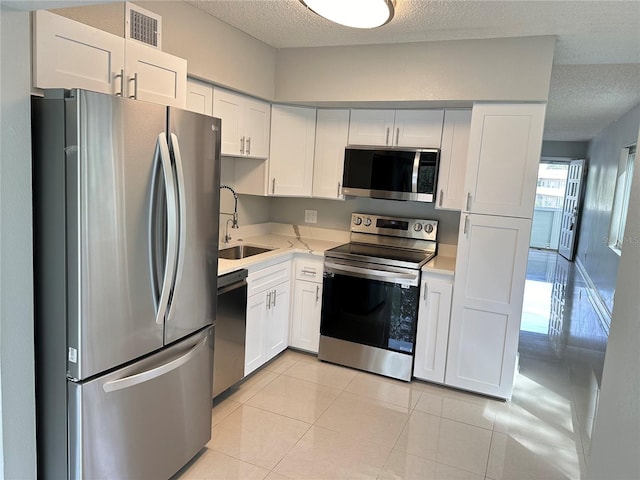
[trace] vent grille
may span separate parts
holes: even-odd
[[[162,24],[161,17],[154,13],[139,7],[127,1],[126,6],[126,37],[156,48],[161,49],[161,32]]]
[[[130,33],[130,38],[131,38],[156,47],[158,46],[158,24],[157,20],[134,10],[131,10],[130,23],[131,28]]]

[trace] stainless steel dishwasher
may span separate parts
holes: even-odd
[[[217,310],[215,328],[213,382],[213,398],[223,392],[244,377],[246,321],[247,289],[247,270],[243,269],[218,277]]]

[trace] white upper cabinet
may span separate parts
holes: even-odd
[[[314,168],[313,167],[313,197],[335,199],[340,199],[344,198],[341,193],[345,148],[348,142],[349,121],[350,111],[345,109],[320,109],[317,111]]]
[[[270,155],[269,160],[269,194],[279,196],[311,196],[312,192],[316,118],[316,108],[311,108],[273,105],[272,110]]]
[[[471,110],[445,110],[438,178],[436,208],[462,211],[464,207],[465,196],[464,187],[467,158],[468,152],[469,134],[471,119]]]
[[[373,145],[384,146],[391,145],[391,133],[393,130],[395,114],[395,110],[362,110],[352,109],[349,130],[348,142],[352,145]]]
[[[182,108],[186,108],[186,84],[187,64],[186,60],[166,53],[134,40],[126,40],[125,66],[126,86],[127,95],[131,98]]]
[[[213,115],[213,86],[209,84],[194,79],[188,78],[187,81],[187,89],[186,108],[187,110],[208,115]]]
[[[395,139],[394,146],[415,147],[428,147],[439,148],[441,144],[444,110],[396,110],[395,117]]]
[[[486,215],[462,214],[460,226],[448,346],[445,383],[458,388],[507,399],[511,397],[517,357],[519,329],[523,298],[531,223],[530,219]]]
[[[125,39],[44,10],[33,12],[33,86],[37,88],[82,88],[108,94],[123,94],[125,57]]]
[[[351,114],[348,143],[353,145],[391,146],[408,147],[428,147],[439,148],[441,140],[444,110],[368,110],[352,109]]]
[[[465,212],[531,218],[533,214],[537,174],[540,157],[546,104],[475,104],[473,110],[470,130],[468,160],[465,183]]]
[[[270,108],[268,103],[241,94],[218,88],[214,88],[213,107],[213,115],[222,119],[222,140],[221,151],[222,155],[267,159],[269,155]]]
[[[127,40],[103,31],[46,11],[36,11],[34,15],[33,86],[37,88],[79,88],[184,108],[186,104],[186,83],[187,61],[133,40]]]
[[[246,136],[245,150],[246,156],[256,158],[268,158],[269,154],[270,128],[270,122],[271,108],[269,103],[251,98],[247,98],[245,103],[245,107],[243,113],[243,123]]]

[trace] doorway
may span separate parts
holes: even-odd
[[[570,160],[551,160],[542,158],[539,167],[530,246],[533,248],[558,251],[562,222],[562,213],[569,169]]]

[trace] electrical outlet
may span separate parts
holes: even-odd
[[[305,223],[309,223],[316,224],[317,222],[317,210],[305,210]]]

